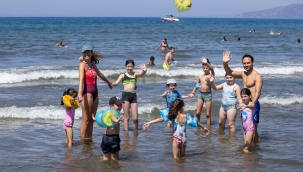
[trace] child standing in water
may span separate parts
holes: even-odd
[[[105,160],[109,160],[110,158],[113,160],[119,160],[120,143],[121,141],[119,136],[120,128],[120,123],[123,119],[123,115],[118,118],[114,117],[116,116],[111,116],[111,120],[115,123],[117,123],[118,124],[113,127],[106,127],[106,130],[103,136],[100,148],[101,147],[104,154],[102,159]],[[123,101],[116,97],[112,97],[109,101],[109,106],[110,108],[116,110],[119,114],[123,106],[122,105]]]
[[[213,81],[215,80],[212,76],[209,80],[207,77],[207,81],[211,81],[210,82],[211,85],[214,90],[219,90],[223,89],[223,91],[221,105],[219,112],[219,127],[224,130],[225,128],[226,118],[228,121],[228,125],[231,133],[236,131],[235,124],[236,115],[237,111],[236,109],[237,99],[238,99],[239,104],[242,104],[242,100],[240,94],[240,87],[235,83],[235,79],[233,76],[229,75],[226,74],[225,76],[226,80],[227,81],[219,85],[215,85]]]
[[[177,85],[175,79],[168,79],[167,82],[166,87],[168,87],[168,90],[167,90],[160,96],[165,97],[167,106],[167,108],[170,108],[171,105],[175,99],[180,98],[188,98],[188,96],[183,96],[176,90],[175,89]]]
[[[173,138],[172,147],[172,151],[174,159],[183,158],[185,157],[186,143],[187,145],[186,128],[187,120],[189,120],[189,114],[183,114],[184,108],[184,104],[183,100],[179,99],[176,99],[172,104],[169,109],[169,112],[168,116],[169,120],[171,120],[173,131],[172,140]],[[165,119],[159,118],[152,121],[148,122],[143,125],[143,129],[145,130],[149,128],[150,124],[161,122]],[[197,120],[197,125],[203,129],[206,134],[208,134],[209,130],[205,127],[198,121]]]
[[[126,69],[126,73],[120,75],[116,81],[111,84],[114,86],[118,85],[122,80],[123,86],[124,84],[124,89],[122,93],[122,99],[124,102],[123,106],[124,118],[124,130],[128,131],[129,129],[130,107],[131,109],[133,122],[133,126],[134,130],[138,130],[138,110],[137,99],[136,88],[137,78],[143,76],[146,72],[147,70],[145,65],[139,65],[139,68],[143,71],[139,73],[133,71],[135,64],[133,60],[127,60],[125,64]]]
[[[170,108],[171,104],[173,103],[175,99],[180,98],[190,98],[187,96],[183,96],[176,90],[175,89],[177,85],[175,80],[173,79],[168,79],[167,82],[166,87],[168,87],[168,90],[167,90],[160,96],[163,97],[166,99],[167,108]],[[170,121],[168,121],[167,125],[169,128],[171,124]]]
[[[197,102],[196,115],[199,122],[200,120],[201,112],[203,107],[204,101],[206,105],[206,110],[207,126],[210,126],[211,124],[211,111],[212,99],[211,86],[206,80],[211,77],[215,77],[215,74],[212,65],[211,65],[209,60],[205,57],[203,57],[201,58],[202,64],[202,68],[204,72],[205,73],[199,76],[198,77],[196,84],[200,83],[200,85],[198,88],[194,87],[193,91],[188,95],[190,98],[194,97],[196,90],[199,89],[199,93]]]
[[[247,88],[243,88],[241,91],[241,96],[243,103],[244,104],[239,104],[239,109],[241,109],[241,116],[244,134],[244,147],[243,151],[246,153],[250,152],[250,147],[254,132],[253,115],[254,109],[254,105],[252,102],[251,97],[251,93],[249,89]]]
[[[66,132],[66,144],[67,144],[69,148],[71,148],[73,143],[73,129],[72,129],[74,121],[75,109],[77,109],[79,107],[79,103],[76,99],[78,92],[71,88],[65,91],[64,90],[63,96],[61,99],[61,105],[65,105],[65,118],[63,124],[64,128]]]

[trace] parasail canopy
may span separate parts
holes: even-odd
[[[190,10],[190,9],[192,5],[192,4],[190,0],[175,0],[175,5],[178,11],[178,12],[182,12]]]

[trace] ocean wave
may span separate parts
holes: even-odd
[[[0,108],[0,118],[11,118],[30,119],[64,119],[64,107],[60,106],[49,106],[29,107],[19,107],[14,106],[10,107],[4,107]],[[153,110],[158,109],[163,109],[165,105],[158,106],[154,104],[147,104],[149,105],[145,106],[138,107],[138,113],[140,114],[147,113],[151,113]],[[82,111],[81,107],[78,109],[76,109],[75,114],[75,119],[81,119],[82,114],[81,116]],[[106,106],[102,107],[99,107],[97,111],[109,108]],[[122,112],[123,114],[123,109]]]
[[[50,106],[28,107],[19,107],[14,106],[10,107],[4,107],[0,108],[0,118],[9,118],[32,119],[47,119],[64,120],[64,107],[60,106]],[[259,99],[261,106],[266,104],[273,105],[280,105],[285,106],[290,105],[303,104],[303,96],[281,97],[271,97],[267,96]],[[158,109],[165,109],[165,104],[147,103],[138,107],[138,114],[145,114],[158,113]],[[187,103],[184,111],[195,111],[196,107],[196,103]],[[81,119],[81,114],[82,112],[81,107],[75,111],[75,119]],[[103,107],[99,107],[97,111],[108,108],[107,105]],[[218,99],[217,103],[221,103]],[[123,113],[123,109],[122,111],[121,113]]]
[[[57,68],[49,67],[52,69],[47,69],[43,68],[33,70],[32,68],[18,69],[12,69],[0,70],[0,75],[2,79],[0,80],[0,84],[10,84],[24,82],[40,80],[60,79],[61,78],[78,79],[78,70],[65,70],[61,68],[55,69]],[[194,65],[180,66],[176,65],[172,65],[172,70],[168,71],[164,71],[163,69],[158,66],[152,68],[148,68],[148,72],[146,73],[147,77],[159,76],[164,77],[174,77],[178,76],[180,77],[185,76],[183,77],[190,76],[197,76],[203,73],[202,69]],[[271,66],[259,68],[254,68],[264,76],[277,76],[292,77],[292,75],[299,75],[303,74],[303,66],[295,66],[291,66],[271,67]],[[106,76],[117,76],[120,74],[125,72],[125,69],[121,67],[120,69],[114,68],[101,71]],[[221,77],[225,76],[225,70],[221,67],[215,67],[214,69],[217,77]],[[243,67],[236,67],[232,70],[239,71],[243,71]]]
[[[264,97],[261,97],[259,100],[261,104],[265,104],[280,105],[290,105],[299,104],[303,104],[303,98],[302,96],[294,95],[292,96],[276,97],[277,96],[272,97],[268,96]]]

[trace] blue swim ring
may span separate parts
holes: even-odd
[[[114,117],[119,118],[120,116],[120,115],[116,110],[112,109],[104,109],[106,110],[101,110],[98,112],[97,113],[95,119],[96,117],[96,122],[100,127],[104,128],[109,127],[113,127],[117,125],[117,123],[113,122],[111,119],[112,116],[116,116]]]
[[[193,127],[197,127],[198,125],[198,121],[196,116],[188,113],[187,116],[187,121],[186,121],[189,126]]]
[[[160,117],[164,119],[163,123],[170,121],[169,120],[168,116],[169,108],[167,108],[159,110]]]

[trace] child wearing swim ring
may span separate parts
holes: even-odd
[[[207,126],[210,126],[211,124],[211,113],[212,99],[211,86],[206,80],[206,79],[211,77],[215,77],[215,74],[212,66],[210,62],[206,57],[202,57],[201,59],[202,63],[202,67],[204,74],[203,74],[199,76],[198,77],[196,84],[192,92],[188,95],[190,98],[194,97],[196,90],[199,90],[198,98],[197,102],[196,115],[199,122],[200,120],[201,112],[203,107],[204,101],[206,105],[206,110]],[[199,83],[200,83],[200,85],[197,89],[196,85]]]
[[[223,92],[221,102],[221,106],[219,112],[219,128],[223,129],[224,131],[225,127],[226,119],[228,120],[228,125],[231,133],[236,131],[235,124],[237,110],[236,109],[237,99],[240,104],[242,104],[242,100],[240,94],[240,87],[235,83],[235,79],[233,76],[229,75],[226,74],[225,76],[226,80],[227,81],[219,85],[215,85],[214,81],[214,77],[208,78],[207,79],[211,85],[214,90],[222,90],[223,88]]]
[[[239,104],[238,108],[241,109],[241,116],[244,134],[244,146],[243,151],[246,153],[250,152],[250,147],[254,132],[253,116],[254,108],[254,104],[252,103],[251,96],[251,91],[247,88],[243,88],[241,91],[241,96],[243,103],[244,104]]]
[[[184,104],[183,100],[179,99],[176,99],[172,104],[169,109],[169,113],[168,116],[169,120],[171,120],[173,132],[172,137],[173,140],[172,145],[172,151],[174,159],[183,158],[185,157],[186,143],[187,145],[186,128],[187,120],[189,120],[189,115],[191,114],[183,114],[184,108]],[[163,118],[160,118],[153,120],[144,124],[143,127],[144,130],[148,129],[151,124],[164,121],[163,120]],[[205,127],[198,121],[197,120],[197,125],[203,129],[206,134],[208,134],[209,130]]]
[[[79,103],[76,99],[78,92],[74,89],[71,88],[63,92],[63,96],[61,99],[61,105],[65,105],[65,118],[63,124],[64,128],[66,132],[66,144],[67,144],[69,148],[71,148],[73,143],[73,126],[74,122],[75,110],[76,109],[79,107]]]
[[[142,76],[146,73],[147,69],[145,65],[139,65],[139,68],[143,71],[141,72],[135,72],[133,71],[135,64],[133,60],[127,60],[125,64],[126,69],[126,73],[121,74],[116,81],[112,83],[113,86],[117,86],[122,80],[123,86],[124,84],[124,89],[122,93],[122,99],[124,102],[123,106],[124,118],[124,130],[128,131],[129,129],[130,107],[131,109],[133,122],[133,126],[134,130],[138,130],[138,110],[137,99],[136,88],[137,78]]]
[[[166,101],[167,108],[170,108],[171,105],[175,99],[180,98],[190,98],[187,96],[183,96],[176,90],[175,89],[177,85],[175,80],[173,79],[168,79],[167,82],[166,87],[168,87],[168,90],[167,90],[160,96],[163,97],[167,100]],[[169,123],[168,121],[167,126],[170,127],[170,122]]]
[[[117,123],[118,124],[113,127],[106,127],[106,129],[104,133],[100,147],[101,147],[104,154],[103,155],[103,160],[108,160],[110,159],[115,160],[119,160],[120,143],[121,141],[119,136],[120,128],[120,123],[123,119],[123,115],[118,118],[117,119],[115,115],[111,116],[111,120],[115,123]],[[119,113],[121,111],[123,102],[122,100],[116,97],[112,97],[109,101],[109,106],[110,108],[115,110]]]

